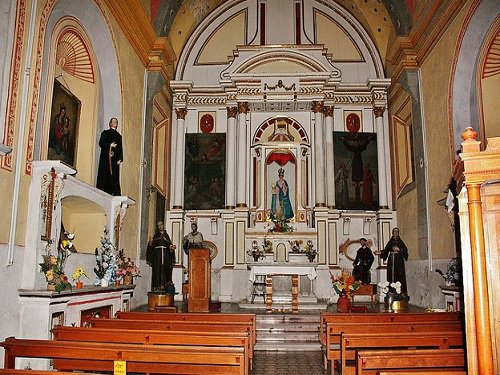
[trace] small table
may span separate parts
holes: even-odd
[[[356,291],[352,292],[352,301],[354,304],[354,296],[357,295],[361,295],[370,296],[371,298],[371,306],[373,307],[375,304],[375,299],[377,295],[377,284],[362,284]]]

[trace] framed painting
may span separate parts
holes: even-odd
[[[79,120],[81,107],[81,101],[60,83],[55,79],[53,92],[51,112],[51,120],[49,134],[47,160],[60,160],[71,166],[75,167],[76,159]]]
[[[375,133],[352,132],[334,132],[334,157],[335,179],[335,192],[336,206],[338,209],[369,210],[374,210],[378,209],[378,185],[377,140]]]
[[[185,143],[185,162],[184,185],[184,210],[203,210],[224,208],[225,202],[225,171],[226,149],[226,137],[225,133],[195,133],[191,134],[186,134]]]

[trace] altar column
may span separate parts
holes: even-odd
[[[175,164],[174,168],[175,172],[174,177],[174,190],[173,209],[182,209],[182,193],[184,185],[182,182],[183,180],[183,165],[184,149],[185,119],[187,112],[187,108],[175,108],[177,118],[176,131],[176,140],[175,138],[176,146]]]
[[[374,107],[373,111],[375,116],[375,125],[377,137],[377,151],[378,171],[379,193],[379,207],[384,208],[388,208],[387,189],[386,159],[385,149],[384,144],[385,137],[384,136],[384,130],[383,115],[386,107]]]
[[[313,101],[312,105],[312,109],[314,113],[314,142],[315,182],[315,207],[326,207],[325,192],[325,171],[324,152],[323,139],[324,135],[323,128],[323,113],[324,103],[319,101]]]
[[[236,204],[237,207],[247,207],[246,199],[247,187],[246,173],[247,157],[248,148],[247,147],[247,129],[246,120],[249,107],[247,102],[238,102],[238,109],[237,140],[238,147],[237,154],[237,176],[236,197],[237,195]]]
[[[327,106],[324,111],[325,115],[325,127],[326,135],[325,133],[326,159],[326,175],[331,177],[327,179],[327,206],[330,208],[335,208],[335,181],[334,158],[333,131],[333,118],[334,106]]]
[[[227,133],[226,148],[227,152],[226,165],[226,209],[235,209],[235,167],[236,145],[236,123],[237,107],[227,107]]]

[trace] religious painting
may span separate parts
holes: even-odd
[[[49,137],[47,157],[48,160],[60,160],[71,166],[75,167],[77,146],[78,129],[81,105],[80,100],[75,96],[59,82],[55,79],[53,92],[51,112],[51,121],[49,133]]]
[[[185,162],[184,185],[184,210],[207,210],[224,208],[225,202],[225,171],[226,149],[226,137],[225,133],[195,133],[191,134],[186,134],[185,143]]]
[[[268,216],[271,221],[284,223],[292,221],[296,215],[296,201],[295,197],[296,187],[296,163],[295,156],[290,152],[286,150],[276,150],[269,154],[266,161],[267,185],[267,204]]]
[[[369,210],[378,210],[378,184],[377,139],[375,133],[352,132],[334,132],[334,153],[335,183],[335,194],[336,206],[338,209]]]

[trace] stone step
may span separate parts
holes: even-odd
[[[257,332],[257,342],[269,342],[273,341],[278,342],[299,341],[306,342],[318,342],[319,336],[318,332],[306,333],[308,332],[292,332],[294,333],[286,332],[281,332],[263,333]]]
[[[291,324],[277,324],[273,325],[269,324],[264,326],[257,326],[256,330],[257,334],[262,333],[286,333],[303,332],[312,333],[310,332],[319,333],[319,325],[295,324],[297,325]]]
[[[274,342],[270,341],[268,342],[257,342],[254,348],[255,351],[272,351],[277,352],[310,351],[317,351],[321,350],[321,345],[319,341],[315,342],[304,342],[300,341]]]

